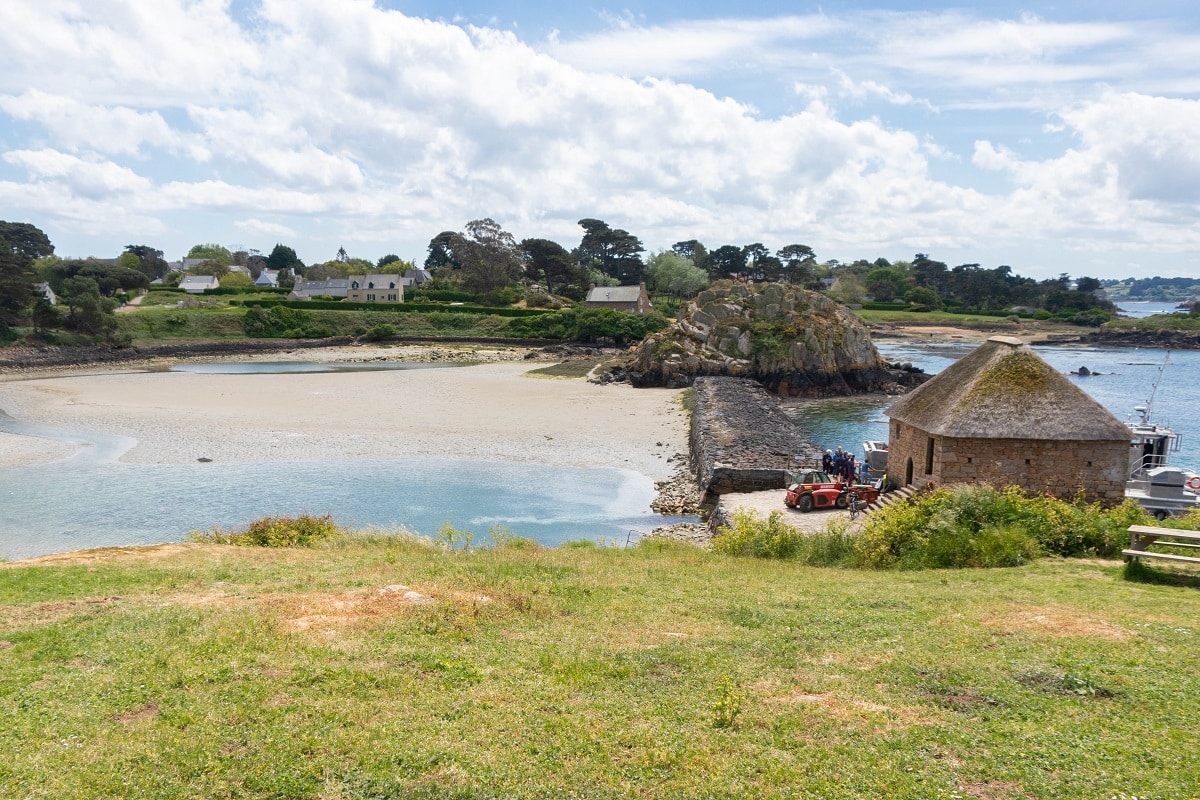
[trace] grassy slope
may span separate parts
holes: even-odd
[[[273,551],[195,545],[167,557],[129,557],[77,565],[8,567],[0,577],[0,797],[118,797],[429,798],[506,797],[1192,797],[1200,793],[1200,684],[1196,664],[1200,596],[1194,588],[1127,583],[1115,562],[1046,561],[1012,570],[903,573],[848,572],[719,557],[684,547],[516,549],[454,554],[396,539],[355,537],[322,550]],[[403,583],[437,600],[418,607],[378,590]],[[714,727],[719,708],[740,710],[731,727]]]

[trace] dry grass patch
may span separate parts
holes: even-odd
[[[1101,620],[1085,618],[1071,611],[1048,608],[1025,608],[999,614],[990,614],[980,619],[982,623],[994,629],[1003,636],[1020,632],[1057,637],[1093,637],[1118,641],[1127,639],[1135,635],[1132,631]]]

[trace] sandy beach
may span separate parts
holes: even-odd
[[[635,389],[625,384],[594,384],[581,379],[541,378],[526,373],[549,362],[526,361],[522,352],[487,354],[492,363],[422,369],[325,373],[257,374],[204,374],[171,371],[79,370],[43,375],[9,375],[0,381],[0,409],[17,421],[65,431],[119,435],[137,441],[119,460],[131,463],[181,464],[209,458],[214,462],[272,462],[353,457],[418,456],[629,469],[661,481],[674,471],[668,457],[687,450],[687,422],[678,390]],[[77,448],[58,440],[0,432],[0,467],[50,462],[70,456]],[[304,351],[302,359],[279,353],[259,360],[421,361],[420,347]]]

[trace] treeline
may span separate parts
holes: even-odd
[[[830,292],[845,302],[856,302],[868,297],[879,302],[901,301],[917,311],[940,310],[985,313],[1006,312],[1043,312],[1047,315],[1089,325],[1100,325],[1115,313],[1115,307],[1105,296],[1101,281],[1095,278],[1081,277],[1073,281],[1065,274],[1041,281],[1016,275],[1008,265],[989,269],[973,263],[950,267],[919,252],[911,262],[859,261],[852,264],[835,266],[832,271],[836,278]]]
[[[1110,297],[1118,300],[1123,299],[1134,301],[1179,302],[1200,298],[1200,278],[1190,277],[1165,277],[1156,276],[1148,278],[1132,278],[1119,281],[1105,281],[1104,286]]]

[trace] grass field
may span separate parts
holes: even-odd
[[[549,550],[515,544],[484,551],[451,552],[402,537],[350,536],[318,548],[273,550],[199,544],[70,564],[0,567],[0,797],[27,798],[623,798],[627,797],[1182,798],[1200,795],[1200,679],[1197,667],[1200,601],[1194,581],[1161,584],[1125,581],[1119,562],[1046,560],[1005,570],[861,572],[719,556],[659,541],[624,550],[575,545]]]

